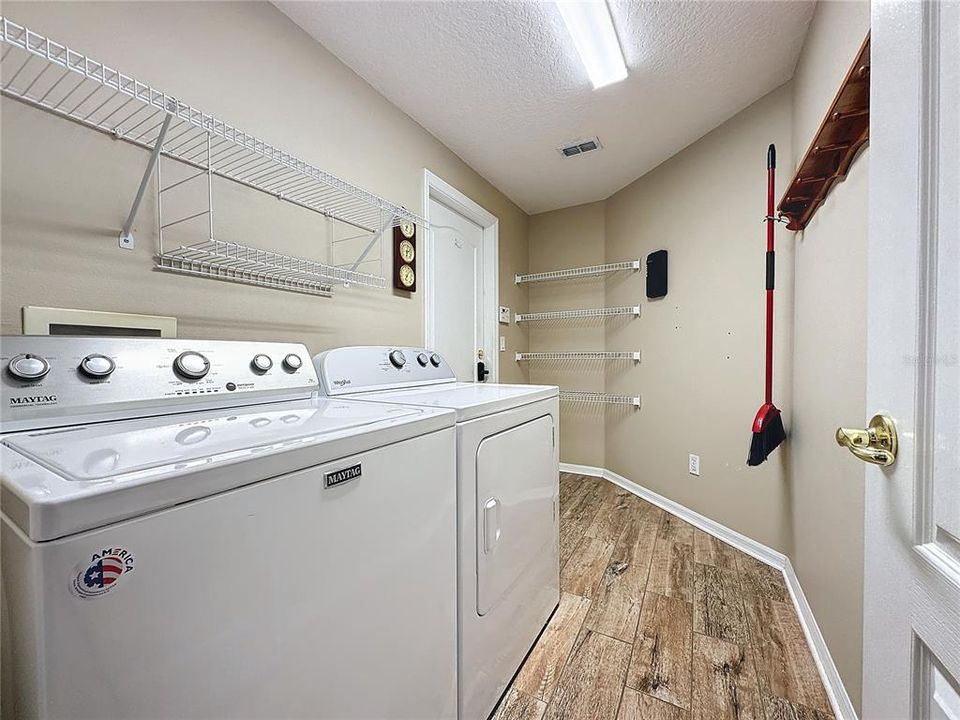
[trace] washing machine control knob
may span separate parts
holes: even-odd
[[[435,367],[439,367],[442,361],[440,355],[436,353],[431,353],[430,360],[431,364]]]
[[[428,356],[424,353],[420,352],[417,356],[417,361],[421,367],[426,367],[428,363]]]
[[[38,380],[44,377],[50,371],[50,366],[48,362],[44,357],[33,354],[21,354],[12,358],[9,362],[7,368],[11,375],[22,380]]]
[[[403,352],[399,350],[394,350],[389,353],[389,360],[393,366],[399,369],[403,367],[406,363],[406,358]]]
[[[79,368],[82,373],[88,377],[96,379],[101,379],[110,376],[116,368],[115,362],[110,357],[100,354],[90,354],[83,358],[79,364]]]

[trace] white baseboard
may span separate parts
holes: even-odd
[[[561,462],[559,465],[560,472],[565,472],[596,477],[604,477],[605,470],[602,468],[591,466],[566,463]]]
[[[789,558],[783,554],[624,477],[607,469],[590,466],[560,463],[560,471],[603,478],[623,488],[768,565],[781,571],[813,655],[837,720],[857,720],[857,715],[810,607],[804,595],[798,579]]]

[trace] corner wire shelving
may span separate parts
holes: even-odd
[[[559,394],[560,401],[571,402],[602,404],[629,405],[639,409],[641,404],[641,400],[640,396],[631,396],[597,392],[575,391],[561,390]]]
[[[642,354],[638,351],[621,352],[601,351],[564,351],[560,352],[516,352],[516,361],[563,360],[631,360],[639,363]]]
[[[623,271],[638,272],[641,268],[641,258],[626,261],[518,275],[514,279],[517,284],[596,277]],[[620,352],[616,351],[560,351],[556,352],[518,352],[515,356],[517,362],[532,361],[561,361],[626,360],[640,363],[641,351]],[[640,317],[640,305],[632,306],[577,309],[517,314],[516,322],[527,322],[619,316]],[[596,404],[628,405],[640,409],[640,397],[588,391],[560,390],[561,401]]]
[[[518,274],[515,278],[515,284],[592,277],[620,271],[637,271],[641,269],[641,259],[597,265],[527,274]]]
[[[582,309],[516,314],[515,322],[525,322],[591,318],[628,315],[635,317],[639,317],[641,310],[639,305],[635,306]]]
[[[158,204],[162,192],[193,178],[206,178],[210,204],[207,210],[167,223],[158,216],[159,230],[209,214],[209,237],[168,251],[161,244],[156,259],[158,269],[318,295],[330,295],[332,282],[385,287],[385,277],[356,270],[390,227],[406,220],[427,229],[428,225],[420,216],[349,183],[146,84],[0,16],[0,92],[9,97],[151,151],[150,158],[119,239],[120,248],[133,248],[132,226],[154,169],[159,173],[161,155],[201,171],[166,187],[158,184]],[[212,177],[222,177],[362,231],[362,250],[353,262],[333,265],[216,239],[213,234]]]

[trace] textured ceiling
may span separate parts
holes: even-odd
[[[630,74],[626,81],[594,91],[553,2],[519,2],[507,0],[427,2],[401,0],[370,2],[275,2],[283,12],[530,214],[607,198],[791,77],[815,5],[811,2],[733,1],[609,2]],[[554,148],[573,140],[596,135],[603,143],[602,151],[564,159]]]

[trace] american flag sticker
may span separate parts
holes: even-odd
[[[100,597],[113,590],[127,574],[134,570],[134,557],[132,553],[122,547],[112,547],[96,551],[90,556],[90,560],[75,567],[74,574],[71,584],[71,592],[80,599],[92,599]]]

